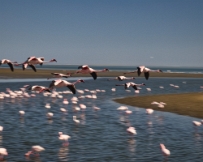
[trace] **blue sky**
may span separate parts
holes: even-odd
[[[71,64],[78,65],[82,64],[97,65],[124,65],[168,66],[203,66],[203,0],[0,0],[0,59],[6,58],[14,61],[23,62],[30,56],[43,56],[47,60],[52,58],[56,58],[59,64]]]

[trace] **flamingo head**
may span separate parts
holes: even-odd
[[[84,80],[80,79],[80,80],[77,81],[79,82],[83,82],[84,84]]]
[[[145,86],[147,84],[143,83],[141,84]]]
[[[49,61],[51,62],[57,62],[57,60],[56,59],[52,59],[52,60]]]
[[[132,79],[135,79],[135,77],[132,77]]]
[[[27,151],[29,152],[25,153],[25,156],[30,156],[33,152],[32,151]]]
[[[158,69],[158,72],[164,72],[162,70]]]
[[[104,71],[109,71],[109,69],[105,68]]]

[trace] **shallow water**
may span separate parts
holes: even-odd
[[[62,93],[63,98],[54,98],[43,96],[43,94],[36,94],[36,97],[25,98],[8,98],[0,99],[0,125],[4,127],[3,131],[0,135],[0,146],[6,148],[9,154],[5,161],[11,162],[12,161],[34,161],[38,162],[75,161],[80,162],[89,161],[100,162],[107,161],[111,162],[136,161],[142,162],[151,161],[166,161],[173,162],[182,161],[186,162],[203,161],[203,126],[195,130],[192,124],[192,120],[201,120],[196,118],[169,113],[156,111],[151,115],[146,115],[145,109],[128,106],[128,108],[134,112],[130,115],[125,115],[124,113],[118,112],[117,107],[122,106],[111,99],[135,95],[158,94],[192,92],[200,92],[203,79],[198,79],[176,78],[172,79],[166,78],[151,78],[147,81],[142,78],[135,79],[135,83],[146,83],[146,87],[142,87],[139,94],[135,94],[133,89],[129,88],[130,92],[125,91],[123,87],[117,87],[115,92],[110,91],[120,81],[107,81],[104,77],[95,81],[90,79],[85,79],[85,83],[76,84],[76,88],[81,90],[88,89],[92,90],[99,89],[107,90],[104,92],[97,92],[97,99],[84,98],[79,100],[78,104],[83,102],[87,107],[86,111],[74,112],[71,102],[72,94],[66,94]],[[16,82],[1,82],[0,87],[0,92],[5,92],[8,87],[12,90],[17,90],[26,84],[48,86],[51,81],[34,80],[27,80],[23,82],[19,80],[12,80]],[[24,154],[29,151],[32,145],[42,145],[46,150],[40,154],[40,157],[35,157],[25,158]],[[62,146],[62,142],[58,139],[58,132],[61,131],[71,136],[68,147]],[[159,144],[164,143],[167,148],[171,151],[171,156],[167,158],[163,157],[160,151]],[[125,130],[130,126],[136,127],[137,135],[131,135]],[[46,112],[53,112],[54,116],[52,120],[48,120],[46,116]],[[80,124],[74,123],[72,119],[73,114],[80,120]],[[68,113],[63,115],[60,110],[61,107],[67,108]],[[20,110],[25,110],[25,116],[20,118],[18,112]],[[62,102],[64,98],[68,98],[69,104],[65,106]],[[51,109],[45,109],[45,103],[50,103]],[[93,105],[102,109],[99,111],[93,111]],[[169,84],[180,85],[178,89],[173,88]],[[58,88],[57,92],[68,90],[65,88]],[[151,88],[151,92],[147,92],[146,88]],[[89,91],[82,95],[90,95]],[[75,96],[79,97],[81,94],[77,93]],[[164,86],[164,89],[160,89],[159,86]]]

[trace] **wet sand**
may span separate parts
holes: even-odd
[[[203,118],[203,93],[199,92],[201,93],[194,93],[176,94],[156,95],[144,96],[128,97],[120,99],[113,100],[119,103],[134,106],[144,108],[151,108],[155,110],[169,112],[175,113],[177,114],[190,116],[199,118]],[[157,105],[154,105],[150,104],[154,101],[167,103],[166,104],[164,108],[158,108]]]
[[[0,79],[4,79],[21,78],[48,78],[53,76],[49,73],[65,73],[69,72],[72,73],[76,71],[77,70],[47,70],[37,69],[37,72],[35,72],[31,69],[27,69],[23,71],[22,69],[15,69],[13,73],[9,68],[0,68]],[[177,73],[152,73],[151,72],[150,77],[178,77],[195,78],[203,78],[203,74],[195,74]],[[127,71],[108,71],[110,72],[106,72],[98,73],[98,77],[116,77],[124,74]],[[89,74],[75,74],[71,77],[91,77],[91,75]],[[129,77],[137,77],[137,74],[135,73],[130,73],[132,74],[127,74],[124,76]],[[142,73],[140,77],[144,77]],[[149,79],[150,81],[150,78]]]

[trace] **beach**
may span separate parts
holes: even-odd
[[[31,69],[21,70],[23,69],[15,69],[13,73],[9,68],[0,68],[0,79],[4,79],[21,78],[47,78],[52,77],[51,73],[65,73],[70,72],[68,73],[73,73],[78,70],[59,70],[41,69],[37,69],[37,72],[35,72]],[[203,74],[199,74],[183,73],[167,73],[163,72],[165,73],[150,73],[150,77],[167,77],[171,78],[175,77],[186,78],[203,78]],[[127,71],[111,71],[111,70],[107,72],[98,73],[98,77],[115,77],[123,75]],[[89,74],[75,74],[71,76],[74,77],[91,77],[91,75]],[[132,73],[130,74],[125,74],[126,77],[138,77],[136,73]],[[140,77],[144,77],[142,73]],[[150,81],[150,78],[149,79]]]
[[[168,112],[175,113],[181,115],[191,116],[192,117],[203,118],[203,94],[202,92],[198,92],[196,93],[192,93],[174,94],[154,95],[144,96],[128,97],[120,99],[113,100],[119,103],[128,105],[133,106],[144,108],[150,108],[155,110]],[[158,106],[150,103],[155,102],[163,102],[167,104],[162,108],[156,107]]]

